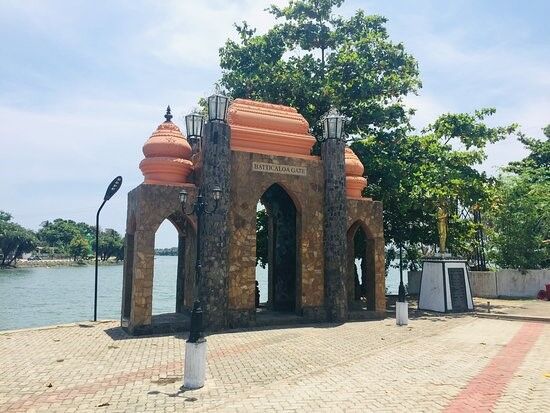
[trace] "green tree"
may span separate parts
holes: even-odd
[[[68,251],[71,256],[75,261],[86,258],[90,254],[91,250],[89,241],[84,237],[80,234],[76,234],[70,242],[68,247]]]
[[[78,223],[72,220],[58,218],[53,221],[46,221],[42,223],[40,228],[37,233],[39,239],[44,242],[47,246],[56,248],[59,251],[63,253],[69,253],[69,243],[78,235],[86,239],[90,244],[93,239],[95,232],[95,228],[82,222]]]
[[[98,254],[101,260],[104,261],[108,260],[111,257],[115,257],[118,259],[123,255],[122,250],[123,252],[124,241],[118,232],[113,229],[107,229],[100,231],[99,238],[99,243]],[[92,243],[92,246],[95,250],[95,238]]]
[[[266,33],[258,36],[247,22],[235,26],[241,39],[237,42],[228,40],[220,50],[222,77],[220,82],[234,98],[247,98],[293,106],[307,119],[315,134],[320,134],[319,120],[333,105],[350,119],[346,127],[347,133],[370,139],[374,142],[388,142],[402,136],[410,129],[409,117],[413,112],[405,107],[403,99],[407,94],[416,92],[421,85],[416,60],[405,51],[403,44],[390,41],[385,25],[387,21],[384,17],[366,14],[359,9],[350,19],[335,15],[334,10],[342,5],[343,0],[292,0],[286,8],[272,6],[269,10],[279,21]],[[266,247],[261,231],[266,229],[261,220],[265,218],[260,213],[258,221],[258,262],[262,265]]]
[[[163,248],[155,249],[155,255],[162,256],[178,256],[178,247],[172,247],[170,248]]]
[[[405,50],[403,45],[391,42],[385,27],[386,19],[380,16],[370,16],[359,10],[349,19],[335,15],[333,10],[342,4],[344,0],[291,0],[288,6],[281,8],[273,6],[268,10],[280,21],[266,33],[260,36],[245,22],[236,26],[240,39],[237,43],[229,39],[220,50],[222,74],[221,83],[233,97],[247,98],[294,106],[308,121],[315,131],[319,134],[319,119],[333,106],[337,107],[351,119],[347,127],[348,133],[370,135],[383,139],[389,138],[397,128],[409,128],[408,119],[410,112],[403,103],[403,97],[420,87],[417,63]]]
[[[490,240],[491,256],[499,267],[523,269],[549,268],[550,262],[550,124],[544,129],[545,139],[541,140],[521,136],[520,140],[530,152],[528,156],[520,161],[511,163],[505,168],[496,192],[496,200],[495,207],[489,217],[492,224],[492,230]]]
[[[461,207],[469,208],[487,202],[493,183],[486,175],[477,171],[476,167],[485,157],[485,146],[517,131],[517,126],[491,127],[486,125],[485,118],[493,114],[495,109],[483,109],[470,114],[444,114],[420,134],[411,136],[410,116],[414,113],[404,105],[403,98],[421,87],[417,63],[401,43],[392,43],[385,27],[385,17],[369,15],[359,9],[350,19],[335,15],[334,11],[344,0],[291,0],[286,8],[273,6],[268,11],[279,20],[267,33],[259,35],[247,22],[235,26],[241,39],[237,41],[228,40],[220,50],[221,84],[233,96],[289,105],[296,108],[309,122],[315,135],[320,133],[319,121],[330,106],[335,106],[350,119],[345,130],[355,141],[351,146],[365,166],[369,184],[364,194],[384,203],[385,236],[391,258],[396,256],[395,246],[403,246],[407,251],[407,257],[414,267],[426,247],[437,243],[436,208],[442,205],[450,215],[448,247],[457,254],[468,254],[475,229],[473,224],[458,217]]]
[[[12,216],[10,213],[3,211],[0,210],[0,222],[7,222],[11,221],[12,217]]]
[[[268,217],[266,209],[262,209],[257,211],[256,232],[256,265],[260,265],[264,269],[268,263]]]
[[[371,137],[353,143],[352,148],[366,167],[369,183],[364,194],[384,203],[385,240],[390,244],[389,259],[397,256],[396,247],[403,247],[406,261],[411,269],[416,269],[421,256],[431,250],[438,241],[436,210],[438,206],[443,206],[449,215],[448,232],[448,249],[458,255],[469,256],[472,250],[476,225],[470,220],[462,219],[460,213],[464,208],[472,210],[475,206],[488,209],[495,181],[476,168],[486,157],[486,146],[518,131],[516,125],[489,127],[485,124],[486,117],[494,114],[494,109],[484,109],[471,114],[444,114],[417,135],[401,134],[395,135],[395,139],[384,141]]]
[[[31,252],[36,248],[38,241],[33,231],[24,228],[20,225],[11,221],[12,217],[9,213],[0,210],[0,250],[1,256],[0,266],[8,266],[15,265],[18,258],[19,258],[25,253]]]

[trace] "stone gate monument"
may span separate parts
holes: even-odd
[[[160,125],[143,147],[144,158],[140,165],[145,181],[129,192],[123,284],[122,325],[130,334],[183,330],[189,327],[189,312],[195,299],[194,294],[199,294],[203,305],[205,327],[209,330],[251,326],[272,323],[330,321],[343,322],[349,319],[385,317],[385,299],[384,245],[381,203],[360,196],[367,183],[363,176],[364,166],[343,141],[327,141],[322,144],[321,156],[310,155],[315,139],[310,135],[308,122],[294,108],[236,98],[229,107],[227,123],[206,122],[200,145],[193,141],[193,148],[167,113],[165,122]],[[179,233],[175,313],[152,316],[155,232],[166,218],[172,223]],[[201,192],[208,201],[213,186],[221,187],[222,193],[217,210],[205,219],[201,234],[202,277],[195,287],[196,222],[194,216],[183,214],[178,194],[184,188],[192,201]],[[261,310],[257,308],[256,285],[256,234],[258,201],[266,208],[268,233],[268,301]],[[359,277],[355,259],[358,255],[362,259],[359,267],[363,275]]]

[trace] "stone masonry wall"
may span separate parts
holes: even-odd
[[[374,283],[375,287],[374,296],[375,306],[374,310],[382,317],[385,313],[385,258],[383,228],[382,203],[378,201],[373,201],[367,198],[362,199],[347,199],[347,231],[358,221],[362,223],[366,232],[367,242],[367,267],[374,269],[375,277]]]
[[[229,214],[229,309],[233,320],[232,324],[242,324],[252,317],[255,309],[256,231],[256,207],[260,198],[269,187],[276,183],[285,189],[296,205],[297,236],[298,252],[297,256],[298,268],[297,274],[298,284],[297,288],[298,300],[296,312],[300,314],[317,313],[324,303],[323,252],[323,216],[321,207],[323,203],[323,173],[321,161],[315,157],[293,158],[256,153],[232,151],[231,172],[231,209]],[[299,166],[307,169],[306,176],[253,171],[253,162]]]
[[[134,235],[126,238],[133,239],[133,248],[127,249],[133,252],[132,271],[132,283],[128,282],[128,277],[124,277],[123,296],[127,293],[127,289],[131,287],[131,306],[128,319],[123,320],[123,326],[132,333],[137,329],[144,329],[151,324],[152,314],[152,299],[154,260],[154,251],[155,233],[162,222],[167,218],[172,220],[181,235],[187,230],[176,223],[193,218],[183,217],[179,200],[179,192],[183,186],[141,184],[128,194],[127,234]],[[196,193],[195,185],[186,185],[190,200],[193,201]],[[128,313],[127,309],[123,309],[123,314]],[[127,300],[122,300],[125,305]],[[124,271],[128,271],[126,265]]]
[[[210,208],[214,207],[214,202],[212,198],[212,189],[218,185],[221,189],[221,197],[214,213],[203,217],[201,262],[202,261],[202,275],[199,281],[201,299],[203,307],[203,318],[205,329],[214,330],[226,327],[227,321],[228,296],[227,292],[228,280],[228,217],[230,206],[230,182],[231,170],[230,129],[227,124],[216,122],[210,122],[205,125],[206,133],[201,153],[202,157],[202,166],[200,174],[201,190]]]

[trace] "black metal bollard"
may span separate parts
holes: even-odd
[[[203,313],[199,302],[195,301],[193,309],[191,315],[191,320],[190,333],[189,337],[187,341],[191,343],[195,343],[199,341],[203,338],[202,327]]]

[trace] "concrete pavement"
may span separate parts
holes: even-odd
[[[185,336],[169,336],[132,338],[124,334],[114,322],[0,333],[0,411],[106,411],[222,411],[226,412],[265,411],[382,411],[462,411],[533,412],[546,410],[550,390],[550,324],[482,319],[469,315],[456,316],[428,316],[412,319],[408,327],[397,327],[393,319],[374,321],[223,333],[209,336],[207,384],[202,390],[181,391]]]

